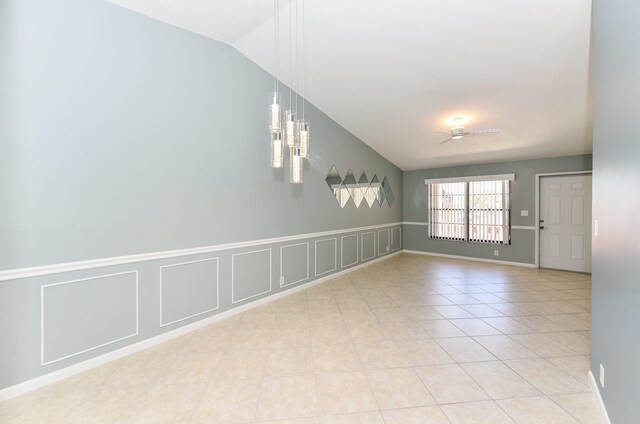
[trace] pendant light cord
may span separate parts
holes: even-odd
[[[290,72],[289,95],[289,108],[292,112],[293,110],[292,96],[293,90],[293,47],[292,18],[292,2],[289,5],[289,50]]]
[[[275,92],[278,92],[279,84],[278,78],[279,74],[278,45],[279,26],[278,23],[278,0],[274,0],[274,50],[275,66],[274,89]]]
[[[305,93],[306,72],[305,63],[305,1],[301,0],[302,4],[302,54],[302,113],[302,117],[304,122],[305,114],[305,98],[306,100]]]
[[[300,79],[299,68],[299,38],[298,23],[299,19],[298,4],[298,0],[295,0],[295,12],[296,16],[295,23],[295,55],[296,61],[295,59],[296,65],[296,91],[295,102],[296,116],[298,116],[298,110],[299,84]]]

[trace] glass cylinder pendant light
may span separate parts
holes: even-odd
[[[269,132],[273,133],[281,130],[281,123],[280,102],[281,98],[279,92],[272,92],[269,96],[270,105],[269,110]]]
[[[300,154],[303,158],[307,158],[309,155],[310,130],[309,122],[305,120],[298,121],[298,130],[300,150]]]
[[[296,142],[296,116],[295,111],[291,110],[287,110],[285,113],[285,127],[286,135],[285,133],[286,141],[286,145],[291,148],[295,146]]]
[[[282,136],[282,131],[279,130],[271,133],[271,168],[282,168],[284,165],[284,142]]]
[[[296,147],[290,149],[291,153],[290,158],[290,183],[303,183],[303,158],[300,154],[300,149]]]

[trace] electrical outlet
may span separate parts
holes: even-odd
[[[600,364],[599,380],[600,380],[601,387],[604,388],[605,384],[605,370],[602,364]]]
[[[390,248],[387,244],[386,248],[386,252],[389,252]]]
[[[285,277],[284,276],[280,276],[280,284],[281,286],[284,285],[285,281]]]
[[[521,216],[525,217],[529,215],[528,212],[528,210],[521,210]]]
[[[499,250],[494,250],[494,256],[499,256],[499,252],[500,254]]]

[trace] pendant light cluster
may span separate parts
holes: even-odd
[[[281,106],[281,96],[279,92],[279,25],[278,0],[274,0],[274,51],[276,72],[274,79],[274,90],[269,97],[269,129],[271,144],[271,168],[283,168],[285,160],[285,150],[289,150],[290,183],[299,184],[303,182],[303,175],[304,159],[309,157],[310,133],[310,124],[305,118],[304,77],[305,72],[304,49],[304,0],[300,0],[301,6],[301,24],[299,29],[298,0],[292,0],[289,7],[289,52],[291,84],[294,88],[289,88],[289,108],[283,112]],[[302,91],[301,102],[301,117],[298,110],[298,86],[301,80]],[[300,78],[300,62],[302,62],[302,78]],[[293,18],[294,8],[295,6],[295,23]],[[284,116],[284,126],[282,123]]]

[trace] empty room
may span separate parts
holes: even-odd
[[[636,424],[640,422],[640,246],[632,210],[639,210],[640,100],[640,3],[627,0],[452,0],[0,0],[0,424],[240,424]]]

